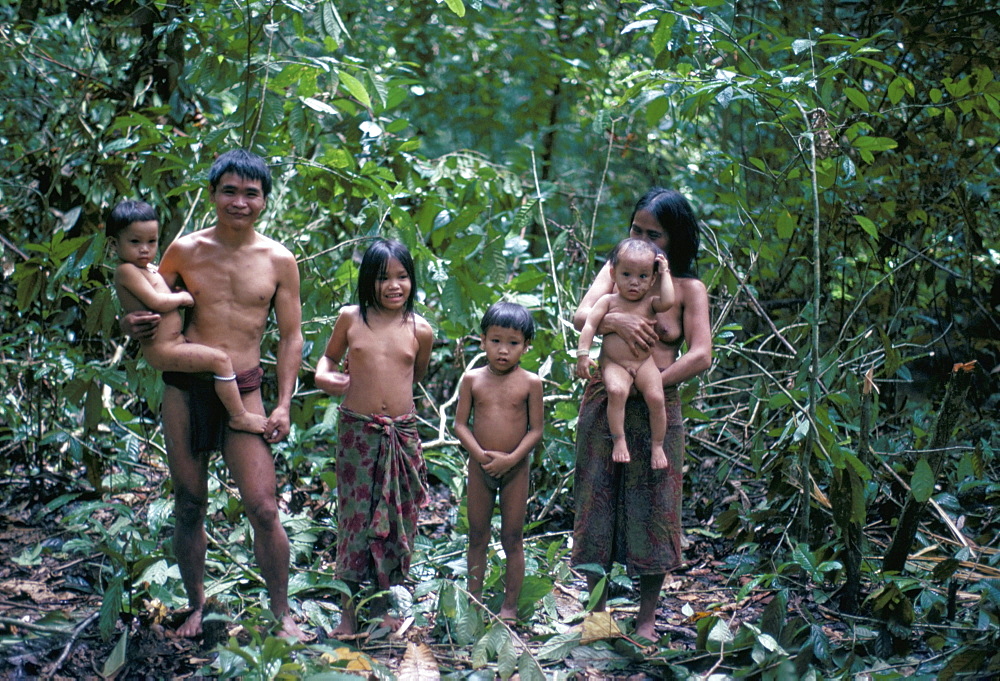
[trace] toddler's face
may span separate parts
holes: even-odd
[[[496,326],[489,326],[485,334],[481,335],[482,347],[486,354],[490,366],[495,373],[504,373],[516,367],[527,347],[523,332],[515,329]]]
[[[628,300],[633,301],[641,300],[651,288],[655,279],[654,268],[655,258],[654,254],[644,252],[640,253],[627,251],[619,256],[618,263],[612,267],[613,278],[619,294]]]
[[[115,239],[115,244],[119,258],[124,262],[128,262],[143,268],[155,260],[157,254],[159,225],[157,220],[131,222]]]

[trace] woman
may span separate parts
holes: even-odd
[[[665,470],[652,470],[650,463],[650,420],[645,402],[639,394],[628,398],[625,431],[629,451],[636,453],[629,464],[615,464],[611,455],[612,445],[607,420],[607,396],[597,371],[586,389],[578,421],[575,481],[576,511],[572,565],[597,564],[609,570],[613,561],[623,563],[631,575],[639,577],[640,601],[634,634],[655,642],[655,612],[666,573],[681,563],[681,506],[684,435],[678,386],[708,369],[713,358],[707,289],[694,272],[699,243],[698,226],[688,201],[678,191],[653,188],[638,201],[630,221],[630,237],[651,241],[667,253],[676,299],[673,307],[657,315],[655,324],[636,315],[606,315],[598,330],[602,334],[615,333],[638,350],[650,349],[664,386],[668,428],[664,446],[670,466]],[[608,264],[604,265],[574,314],[574,327],[581,329],[593,304],[603,295],[612,292],[613,282]],[[592,593],[601,576],[588,574],[588,585]],[[595,610],[605,609],[606,591]]]

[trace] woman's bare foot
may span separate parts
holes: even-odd
[[[655,470],[665,470],[669,468],[669,462],[661,445],[652,447],[651,460],[651,467]]]
[[[230,417],[228,424],[229,428],[236,430],[259,434],[264,433],[267,421],[265,416],[245,411],[240,414]]]
[[[278,636],[286,638],[295,638],[301,641],[305,640],[311,637],[301,630],[290,614],[286,614],[281,619],[282,626],[278,633]]]
[[[630,455],[623,436],[614,437],[612,456],[613,461],[617,463],[631,463]]]
[[[515,625],[517,622],[517,608],[508,606],[505,603],[501,608],[498,614],[500,620],[511,626]]]
[[[655,643],[658,639],[655,629],[655,626],[653,622],[650,622],[641,624],[637,623],[634,636],[644,638]]]
[[[197,608],[192,610],[188,615],[184,622],[174,631],[174,636],[181,638],[193,638],[199,636],[203,633],[202,622],[202,617],[203,613],[202,608]]]

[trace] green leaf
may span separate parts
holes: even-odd
[[[372,107],[370,98],[368,92],[360,81],[348,72],[341,70],[338,73],[341,83],[354,98],[366,108],[370,109]]]
[[[874,239],[878,239],[878,230],[874,222],[870,219],[866,217],[858,215],[853,215],[855,219],[865,232]]]
[[[459,17],[464,17],[466,12],[464,4],[462,0],[445,0],[446,5]]]
[[[870,106],[866,97],[862,92],[854,88],[849,87],[844,89],[845,94],[849,101],[862,111],[866,112],[870,112]]]
[[[128,636],[127,629],[121,636],[109,655],[102,668],[102,677],[107,678],[114,677],[117,673],[124,665],[126,661],[126,655]]]
[[[921,457],[916,463],[911,480],[911,492],[915,500],[921,503],[927,502],[933,493],[935,480],[933,472],[925,457]]]

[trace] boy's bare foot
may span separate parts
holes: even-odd
[[[651,460],[651,467],[655,470],[664,470],[669,468],[669,462],[662,447],[655,447],[652,449]]]
[[[229,428],[236,430],[259,434],[264,433],[267,421],[265,416],[245,411],[238,415],[230,417],[228,424]]]
[[[184,622],[174,631],[174,636],[180,638],[193,638],[199,636],[203,633],[202,622],[202,608],[198,608],[192,610],[188,615]]]
[[[613,461],[617,463],[631,463],[630,454],[625,443],[624,437],[619,437],[614,440],[612,455]]]
[[[286,638],[295,638],[301,641],[306,640],[311,638],[311,636],[302,631],[290,614],[286,614],[281,618],[282,626],[277,635]]]

